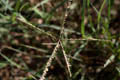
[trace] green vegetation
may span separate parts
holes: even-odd
[[[119,25],[120,21],[120,16],[119,14],[120,10],[119,5],[120,7],[120,0],[0,0],[0,80],[119,80],[120,78],[120,29]]]

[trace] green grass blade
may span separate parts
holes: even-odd
[[[98,25],[100,22],[101,18],[101,14],[106,2],[106,0],[104,0],[98,13]]]
[[[5,62],[0,62],[0,69],[3,68],[7,66],[7,63]]]
[[[31,23],[27,21],[24,17],[25,16],[23,16],[19,14],[19,18],[17,18],[18,20],[28,25],[32,28],[39,31],[44,34],[48,35],[48,36],[52,37],[53,41],[54,40],[56,39],[55,36],[54,36],[51,34],[47,32],[46,32],[43,30],[37,27]]]
[[[12,65],[18,67],[16,68],[21,68],[22,70],[22,66],[21,66],[12,60],[8,58],[8,57],[4,55],[0,52],[0,55],[5,59]]]
[[[17,0],[17,2],[15,8],[15,9],[17,13],[20,7],[20,1],[22,0]]]
[[[81,17],[82,16],[81,29],[82,38],[83,37],[85,37],[85,23],[84,25],[85,14],[86,2],[86,0],[83,0],[83,5],[81,15],[82,13]]]

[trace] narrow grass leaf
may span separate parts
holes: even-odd
[[[109,59],[108,59],[104,65],[104,68],[108,66],[115,58],[115,55],[111,55]]]
[[[73,57],[77,57],[79,54],[85,47],[88,43],[89,42],[84,42],[86,43],[83,43],[75,53]]]
[[[7,63],[5,62],[0,62],[0,69],[3,68],[7,66]]]
[[[19,45],[29,48],[42,52],[47,53],[48,51],[47,50],[38,48],[33,46],[22,44]]]
[[[101,14],[103,9],[105,5],[106,0],[104,0],[98,13],[98,23],[100,23],[101,18]]]
[[[20,7],[20,1],[22,0],[17,0],[17,2],[15,8],[15,9],[17,13]]]
[[[81,17],[82,16],[81,29],[82,38],[83,37],[85,37],[85,23],[84,25],[85,14],[86,4],[86,0],[83,0],[83,5],[81,15],[82,13]]]
[[[39,9],[35,7],[36,8],[32,8],[32,10],[42,18],[45,19],[47,15],[50,15],[48,13],[41,11],[37,10]]]
[[[12,60],[8,58],[8,57],[4,55],[0,52],[0,55],[5,59],[12,65],[17,67],[18,68],[22,69],[22,66],[21,66]]]
[[[19,14],[19,18],[16,19],[28,25],[34,29],[40,31],[40,32],[45,34],[51,37],[53,37],[51,38],[55,40],[56,38],[51,34],[47,32],[46,32],[43,30],[35,26],[26,20],[23,16]]]

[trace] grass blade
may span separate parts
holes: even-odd
[[[22,66],[21,66],[12,60],[8,58],[8,57],[4,55],[0,52],[0,55],[5,59],[12,65],[17,67],[18,68],[22,69]]]

